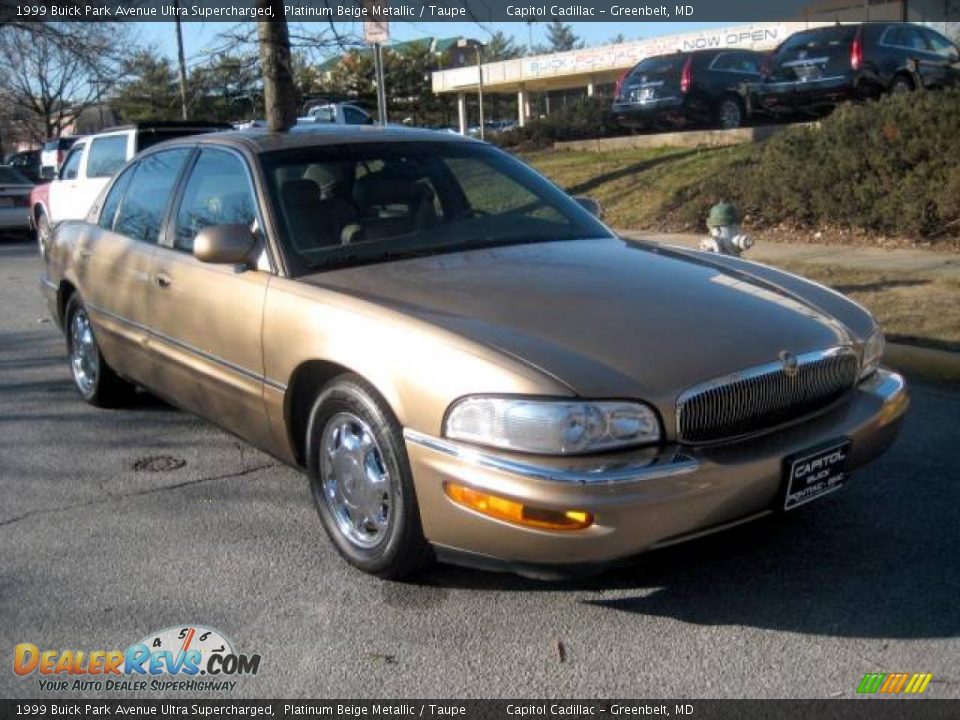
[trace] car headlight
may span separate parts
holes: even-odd
[[[449,409],[443,433],[449,438],[514,451],[550,455],[566,455],[615,449],[658,441],[661,436],[660,423],[654,410],[643,403],[609,401],[547,400],[501,397],[481,397],[473,396],[457,402]]]
[[[870,376],[879,368],[885,349],[885,339],[883,333],[878,327],[874,331],[865,342],[863,346],[860,379],[862,380]]]

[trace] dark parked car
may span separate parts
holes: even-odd
[[[40,178],[40,166],[41,162],[39,150],[28,151],[13,153],[9,155],[5,158],[4,163],[14,168],[21,174],[33,182],[39,182]]]
[[[743,50],[705,50],[647,57],[623,76],[618,83],[612,110],[617,120],[626,127],[638,128],[707,123],[726,129],[740,127],[747,118],[746,88],[760,79],[764,54]]]
[[[756,86],[752,99],[755,109],[778,114],[799,113],[819,114],[842,101],[875,97],[886,92],[907,92],[921,87],[932,88],[955,84],[960,78],[960,52],[954,43],[930,28],[908,23],[867,23],[861,24],[828,26],[801,31],[787,38],[770,57],[764,80]]]

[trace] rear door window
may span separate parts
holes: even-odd
[[[150,243],[158,242],[169,200],[184,163],[191,152],[191,148],[178,148],[151,154],[141,159],[121,204],[114,222],[114,231],[134,239]]]
[[[123,166],[126,161],[127,144],[128,140],[126,134],[97,138],[92,141],[87,163],[87,177],[94,178],[111,177]]]

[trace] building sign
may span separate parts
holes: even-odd
[[[525,61],[523,71],[524,78],[585,73],[596,71],[631,67],[646,57],[676,52],[716,48],[736,48],[754,50],[771,50],[791,33],[786,23],[771,23],[759,25],[740,26],[598,47],[530,58]]]

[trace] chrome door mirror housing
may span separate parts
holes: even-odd
[[[239,265],[246,267],[252,267],[256,265],[255,252],[258,240],[247,224],[224,224],[210,226],[203,229],[197,234],[194,240],[193,253],[196,258],[204,263]]]

